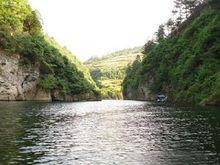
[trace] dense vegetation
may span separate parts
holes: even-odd
[[[10,55],[14,54],[18,54],[22,57],[20,61],[21,65],[27,65],[32,67],[36,67],[40,68],[40,78],[38,84],[39,87],[44,89],[48,91],[55,90],[59,90],[61,95],[65,96],[68,95],[73,95],[87,93],[93,93],[99,95],[98,89],[90,76],[89,71],[79,60],[66,49],[60,46],[52,39],[44,35],[42,31],[41,24],[39,17],[37,12],[33,11],[26,0],[0,0],[0,47],[6,52]]]
[[[130,64],[135,60],[138,55],[142,56],[142,48],[140,47],[135,47],[137,48],[129,49],[123,49],[125,50],[115,52],[104,56],[100,58],[97,57],[93,57],[84,63],[90,68],[90,70],[92,77],[100,88],[101,90],[102,98],[111,99],[122,99],[122,93],[121,84],[123,80],[125,77],[125,72],[129,64]]]
[[[164,26],[160,26],[157,35],[156,40],[149,41],[145,46],[145,55],[142,63],[134,63],[127,71],[127,76],[123,84],[124,93],[128,88],[132,88],[134,92],[138,89],[139,85],[148,82],[149,88],[153,94],[166,93],[172,101],[206,104],[220,104],[220,9],[220,2],[217,0],[213,0],[209,1],[201,2],[189,10],[188,15],[185,15],[185,19],[177,17],[177,21],[169,20],[168,24],[170,28],[165,29]],[[182,7],[180,2],[176,9],[178,9]],[[166,31],[170,32],[166,35]]]

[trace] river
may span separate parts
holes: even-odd
[[[161,165],[196,164],[200,165],[211,164],[219,164],[220,158],[220,109],[217,107],[181,107],[177,108],[167,106],[155,105],[149,102],[129,101],[103,101],[99,102],[59,103],[21,102],[0,102],[0,164],[55,164],[76,165],[80,164],[85,165],[140,165],[144,164],[148,165]]]

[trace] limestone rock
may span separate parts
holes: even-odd
[[[40,75],[38,67],[24,66],[19,63],[19,55],[10,55],[12,56],[7,55],[2,51],[0,51],[0,100],[5,101],[9,101],[18,100],[20,101],[29,100],[50,101],[51,99],[50,92],[47,92],[37,88],[37,81]]]
[[[152,93],[149,88],[150,84],[153,83],[151,79],[150,78],[148,79],[147,80],[143,82],[145,83],[140,83],[137,88],[138,89],[134,89],[130,86],[129,86],[125,89],[124,89],[123,93],[124,99],[131,100],[145,100],[150,101],[154,100],[155,94]]]

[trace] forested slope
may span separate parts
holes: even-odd
[[[150,100],[154,99],[155,95],[162,93],[168,95],[170,101],[175,102],[183,102],[199,104],[220,104],[220,3],[218,0],[204,1],[199,5],[192,9],[192,12],[187,19],[170,28],[170,32],[166,37],[161,25],[157,33],[157,40],[153,42],[147,43],[145,46],[145,56],[143,61],[135,64],[127,70],[127,75],[123,83],[123,89],[124,97],[128,99],[137,99]]]
[[[92,77],[100,88],[101,90],[102,98],[109,99],[122,99],[122,93],[121,84],[123,80],[125,77],[125,72],[129,64],[132,64],[133,62],[137,57],[138,56],[142,56],[142,47],[135,47],[137,48],[130,49],[126,49],[109,54],[99,58],[97,57],[93,57],[84,63],[89,67],[89,69]]]
[[[91,77],[87,68],[73,55],[67,50],[58,45],[54,40],[43,34],[41,24],[38,13],[32,10],[30,6],[26,0],[1,0],[0,5],[0,48],[8,57],[12,57],[16,54],[19,55],[19,69],[30,68],[36,69],[36,72],[40,72],[37,78],[37,88],[39,88],[50,93],[53,100],[75,100],[86,99],[87,96],[94,98],[99,96],[99,91]],[[0,66],[1,74],[4,75],[7,71],[5,66]],[[4,85],[4,76],[2,76],[2,85]],[[7,62],[3,64],[7,66]]]

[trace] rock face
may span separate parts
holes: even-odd
[[[148,86],[141,84],[143,85],[138,85],[140,86],[136,89],[131,89],[133,88],[129,87],[125,90],[124,89],[123,97],[124,95],[124,99],[131,100],[145,100],[150,101],[154,100],[154,96],[150,91],[148,88]]]
[[[54,90],[50,92],[47,92],[37,87],[37,82],[40,75],[39,68],[36,67],[24,66],[19,63],[20,56],[18,55],[10,55],[12,56],[7,55],[2,51],[0,51],[0,101],[94,101],[101,100],[92,93],[89,93],[70,96],[61,96],[59,90]]]
[[[150,79],[143,81],[145,82],[140,83],[136,89],[134,89],[129,85],[128,84],[127,88],[123,89],[123,95],[124,99],[129,100],[142,100],[153,101],[155,98],[155,94],[152,93],[149,88],[149,87],[152,82],[153,84],[152,79],[148,78]]]
[[[17,100],[22,101],[29,100],[48,101],[52,100],[50,92],[47,92],[37,88],[37,81],[40,75],[39,70],[37,67],[31,68],[33,67],[21,66],[19,63],[20,56],[18,55],[13,55],[9,56],[7,55],[2,51],[0,51],[0,100],[5,101],[10,101]]]

